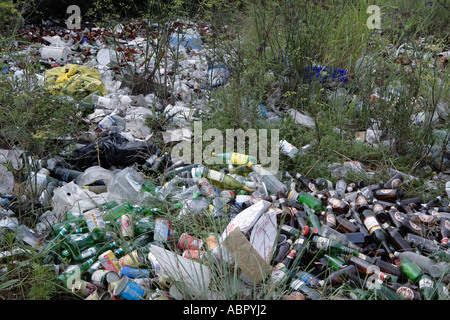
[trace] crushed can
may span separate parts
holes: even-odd
[[[126,276],[123,276],[119,282],[117,284],[114,289],[113,293],[114,295],[125,299],[126,300],[141,300],[143,299],[146,292],[146,289],[141,285],[132,281],[131,279]]]
[[[130,239],[134,238],[134,229],[133,216],[129,214],[125,214],[120,217],[120,231],[125,240],[130,240]]]
[[[138,252],[138,250],[133,250],[133,251],[128,254],[127,254],[119,259],[119,266],[122,267],[128,266],[129,267],[137,267],[141,265],[142,264],[142,260]]]
[[[104,269],[118,273],[120,268],[118,259],[115,256],[112,250],[108,250],[100,255],[99,255],[98,259],[103,267]]]
[[[108,288],[108,284],[110,283],[119,281],[120,279],[119,275],[116,272],[107,270],[98,270],[93,273],[91,280],[95,286],[104,289]]]
[[[183,233],[180,237],[177,246],[179,249],[184,250],[190,249],[197,250],[201,248],[203,243],[203,239],[195,238],[185,233]]]
[[[123,267],[122,267],[119,273],[119,277],[122,278],[120,277],[126,276],[131,279],[140,278],[150,278],[154,276],[152,275],[150,271],[146,269],[142,269],[125,266]]]
[[[218,233],[211,233],[206,237],[205,241],[206,249],[208,250],[212,250],[217,247],[220,236]]]
[[[72,287],[72,292],[76,294],[86,298],[87,297],[94,293],[97,289],[97,287],[93,284],[84,280],[80,279],[76,279]]]

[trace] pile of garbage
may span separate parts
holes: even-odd
[[[41,188],[40,208],[52,208],[40,214],[34,231],[18,221],[19,207],[14,196],[2,196],[2,231],[17,231],[16,242],[23,245],[15,251],[2,253],[3,258],[8,255],[34,254],[40,263],[53,267],[57,278],[78,296],[88,300],[95,299],[225,299],[221,292],[211,286],[215,263],[233,266],[237,271],[243,297],[255,285],[265,285],[269,297],[280,299],[326,299],[332,289],[346,285],[352,288],[348,296],[340,295],[341,299],[433,300],[447,299],[450,280],[448,238],[450,234],[450,182],[440,197],[426,201],[418,197],[405,198],[401,186],[408,176],[397,172],[385,183],[367,186],[363,180],[348,184],[343,176],[334,184],[323,178],[307,178],[298,173],[289,176],[288,181],[283,182],[263,167],[252,163],[249,155],[226,153],[213,155],[230,163],[219,171],[197,164],[187,164],[166,154],[157,155],[150,167],[147,162],[144,169],[158,174],[156,181],[147,178],[135,165],[113,170],[94,165],[79,171],[58,166],[58,161],[46,161],[38,171],[31,174],[29,187]],[[174,227],[182,220],[192,221],[199,218],[227,221],[224,230],[212,230],[203,238],[195,237]],[[355,170],[356,164],[349,161],[340,167],[332,166],[330,170]]]
[[[436,199],[404,198],[404,181],[416,178],[391,169],[391,180],[368,186],[365,180],[346,181],[349,171],[371,175],[359,162],[334,163],[328,168],[337,179],[335,184],[321,177],[305,177],[296,171],[281,177],[258,164],[251,156],[232,152],[211,155],[223,161],[223,167],[217,170],[181,157],[175,158],[165,149],[192,139],[189,124],[207,110],[203,99],[211,89],[229,83],[229,71],[225,65],[208,63],[215,54],[206,46],[205,37],[211,31],[206,25],[185,25],[183,32],[173,32],[169,42],[185,59],[179,62],[168,56],[165,65],[148,65],[144,51],[151,49],[143,31],[145,25],[138,23],[115,26],[113,31],[101,28],[53,32],[49,27],[44,37],[34,26],[29,26],[23,38],[39,44],[25,47],[20,53],[38,57],[44,72],[36,75],[40,84],[53,94],[70,100],[82,93],[83,98],[77,103],[89,129],[73,138],[77,145],[52,158],[36,161],[21,149],[1,150],[1,184],[0,233],[15,233],[16,249],[0,252],[0,260],[30,258],[53,269],[58,280],[78,297],[89,300],[228,299],[218,284],[217,269],[237,276],[239,299],[253,299],[252,290],[258,286],[266,298],[311,300],[328,299],[336,288],[351,288],[339,292],[340,299],[423,300],[447,300],[450,281],[448,238],[450,234],[450,182]],[[118,79],[128,73],[135,75],[145,73],[144,68],[154,68],[158,83],[166,77],[175,102],[165,106],[154,93],[136,95]],[[184,232],[181,222],[198,219],[226,222],[222,229],[209,230],[201,237]],[[39,196],[37,202],[26,202],[16,194],[14,175],[5,167],[7,162],[16,170],[24,169],[28,180],[25,189]],[[169,119],[163,133],[163,141],[157,141],[145,119],[159,112]],[[284,110],[297,123],[308,128],[316,126],[313,118],[294,109]],[[308,151],[309,145],[298,149],[285,140],[279,142],[283,154],[292,158]],[[331,78],[347,82],[346,72],[318,66],[310,74],[322,78],[321,72],[331,72]],[[260,108],[269,121],[279,120],[280,110],[269,104]],[[375,143],[379,128],[364,133],[363,142]],[[19,78],[24,73],[12,64],[2,70]],[[7,266],[0,268],[0,278],[7,276]],[[444,118],[448,116],[443,105],[438,116]],[[113,50],[108,41],[115,39],[117,47]],[[443,130],[436,133],[444,140],[447,133]],[[443,150],[434,150],[436,156]]]

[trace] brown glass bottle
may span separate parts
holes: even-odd
[[[391,226],[386,223],[381,224],[381,225],[388,235],[390,240],[390,241],[396,250],[400,252],[405,251],[412,251],[414,250],[406,240],[399,232],[399,229],[395,228]]]
[[[283,244],[279,246],[277,254],[275,258],[274,259],[274,263],[275,265],[282,261],[287,255],[291,249],[293,243],[292,236],[290,239],[286,240],[287,241]]]
[[[434,215],[427,214],[423,213],[416,213],[418,214],[408,216],[409,220],[420,226],[429,227],[433,226],[434,225],[438,222],[439,219]]]
[[[333,211],[331,205],[328,205],[325,212],[324,210],[322,213],[324,217],[324,224],[325,224],[331,228],[336,229],[337,222],[336,221],[336,216]]]
[[[395,277],[400,278],[402,277],[402,275],[401,271],[398,266],[383,260],[379,257],[375,257],[377,258],[374,258],[372,263],[380,268],[380,270],[388,274],[394,275]]]
[[[373,264],[366,261],[355,256],[346,255],[345,259],[347,262],[352,264],[356,267],[358,271],[367,276],[374,274],[378,277],[377,278],[383,281],[396,281],[397,277],[393,275],[383,272]]]
[[[383,205],[378,203],[378,200],[375,199],[373,202],[372,210],[375,216],[380,223],[389,223],[389,216],[387,212],[385,210]]]
[[[404,213],[401,213],[398,209],[393,206],[389,209],[389,211],[388,212],[391,224],[391,225],[397,227],[395,228],[400,228],[404,219],[407,217]]]
[[[405,300],[421,300],[421,296],[419,292],[411,288],[406,284],[401,284],[397,282],[390,282],[392,283],[387,283],[387,286],[394,291]]]
[[[411,221],[410,217],[405,217],[402,222],[399,228],[402,232],[406,234],[407,233],[416,235],[422,237],[426,238],[427,231],[425,228],[425,226],[421,226]]]
[[[442,218],[441,221],[440,225],[441,243],[442,246],[447,247],[448,245],[448,239],[450,236],[450,219],[446,219]]]
[[[400,189],[382,189],[374,191],[374,195],[376,199],[381,200],[393,202],[398,199],[399,199],[403,198],[404,194],[402,190]]]
[[[346,217],[342,215],[338,215],[337,217],[336,215],[336,230],[343,233],[352,233],[357,232],[360,230],[359,226],[356,225],[351,222],[345,218]]]
[[[334,198],[329,198],[328,202],[331,206],[333,210],[334,211],[339,214],[347,214],[350,208],[350,206],[346,201],[333,197]]]
[[[356,275],[357,271],[355,265],[351,264],[348,265],[340,269],[333,272],[324,279],[321,286],[325,288],[329,286],[335,287],[338,287],[345,283],[348,279],[349,274],[353,274]]]
[[[289,207],[286,205],[285,200],[284,198],[280,198],[279,201],[280,206],[281,208],[281,212],[279,212],[279,223],[281,220],[284,224],[288,224],[289,225],[292,220],[292,213]]]
[[[403,181],[403,177],[402,175],[397,173],[388,180],[383,186],[384,189],[395,189],[399,187]]]
[[[355,201],[355,208],[358,213],[360,213],[364,211],[365,210],[369,209],[369,204],[366,198],[361,193],[359,191]]]

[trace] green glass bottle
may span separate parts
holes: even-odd
[[[312,237],[311,242],[314,243],[316,248],[325,253],[333,255],[336,254],[349,254],[354,256],[358,256],[359,255],[359,251],[350,248],[343,245],[337,241],[336,241],[332,239],[317,235],[316,235]]]
[[[61,242],[61,247],[66,250],[68,250],[72,257],[80,256],[82,250],[86,249],[93,246],[98,243],[106,241],[107,235],[105,229],[101,228],[94,228],[91,232],[85,233],[70,234],[65,240]]]
[[[345,261],[337,256],[325,254],[323,256],[324,258],[332,269],[335,271],[339,270],[344,267],[345,267],[346,264]]]
[[[414,283],[418,281],[423,274],[423,273],[420,267],[411,260],[408,256],[404,255],[403,255],[399,252],[395,252],[395,255],[398,259],[399,267],[403,274],[404,274]]]
[[[155,228],[155,224],[156,222],[154,218],[150,216],[146,216],[146,217],[139,219],[135,222],[134,228],[134,232],[135,236],[138,236],[145,233],[153,233]]]
[[[312,227],[319,230],[321,229],[322,225],[319,218],[310,207],[306,204],[304,204],[305,213],[306,212],[308,217],[306,223]]]
[[[55,253],[59,252],[61,239],[62,240],[63,240],[65,236],[69,234],[71,230],[71,225],[69,224],[60,228],[58,234],[53,238],[49,241],[47,243],[41,250],[42,257],[45,259],[45,258],[53,256]]]
[[[141,188],[143,191],[144,192],[148,192],[153,195],[155,195],[158,191],[160,188],[158,186],[147,180],[145,180],[141,187]]]
[[[128,202],[124,202],[116,206],[105,211],[105,213],[103,217],[104,220],[114,221],[116,220],[124,214],[132,212],[135,210],[135,206]]]
[[[298,193],[293,190],[289,192],[288,199],[292,199],[297,200],[297,201],[308,205],[311,209],[315,211],[319,210],[322,211],[324,210],[323,205],[321,200],[303,191],[301,191]]]
[[[280,229],[280,233],[297,238],[303,233],[299,230],[289,225],[283,224]]]
[[[95,244],[94,246],[88,248],[83,250],[78,254],[74,256],[72,256],[70,252],[67,249],[62,252],[63,256],[72,258],[75,262],[80,262],[84,261],[89,258],[96,258],[102,253],[110,249],[114,248],[117,244],[116,242],[111,242],[106,244],[102,243]]]
[[[74,265],[69,266],[67,270],[61,275],[57,278],[60,280],[64,282],[66,281],[73,275],[78,271],[80,275],[82,275],[88,270],[90,266],[94,264],[96,260],[92,258],[90,258],[82,263]]]
[[[427,274],[423,274],[418,281],[420,295],[422,300],[435,300],[437,297],[437,292],[435,288],[435,283],[432,278],[428,275]]]
[[[316,289],[312,288],[311,288],[303,281],[298,279],[293,281],[290,285],[291,288],[296,291],[300,292],[309,300],[321,300],[322,298],[322,293]]]
[[[230,163],[234,165],[245,165],[250,162],[254,163],[258,163],[255,157],[248,155],[234,152],[222,153],[218,153],[212,152],[211,155],[212,156],[218,159],[222,159],[225,163]]]
[[[56,236],[59,233],[60,229],[64,227],[66,228],[70,228],[70,230],[74,230],[78,228],[82,228],[86,227],[87,229],[87,224],[85,219],[83,217],[79,217],[74,219],[64,221],[59,223],[52,224],[52,228]]]
[[[389,288],[382,284],[377,283],[375,284],[374,284],[370,290],[374,292],[377,299],[384,300],[403,300],[403,298],[393,290]]]
[[[251,168],[250,168],[245,164],[246,165],[241,165],[237,167],[228,168],[224,170],[225,173],[242,175],[240,176],[246,177],[252,172]]]
[[[243,190],[251,193],[255,190],[241,183],[232,177],[223,173],[219,172],[215,170],[204,168],[202,175],[203,177],[207,178],[212,185],[215,185],[223,189],[232,189],[230,190],[236,189]]]

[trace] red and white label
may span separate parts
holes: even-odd
[[[433,216],[424,214],[420,214],[418,215],[420,220],[424,222],[431,222],[433,220]]]
[[[404,218],[397,210],[394,215],[395,219],[401,222],[405,219]]]
[[[335,198],[331,198],[329,201],[329,202],[333,208],[338,208],[341,202],[340,200]]]
[[[397,289],[396,293],[402,297],[407,300],[413,300],[414,298],[414,294],[412,290],[410,288],[406,287],[401,287]]]
[[[449,230],[450,230],[450,220],[446,220],[444,224],[445,228]]]
[[[411,226],[415,229],[417,230],[421,230],[421,227],[414,223],[410,221],[409,221]]]
[[[400,185],[402,181],[399,179],[394,179],[391,184],[392,188],[396,188]]]

